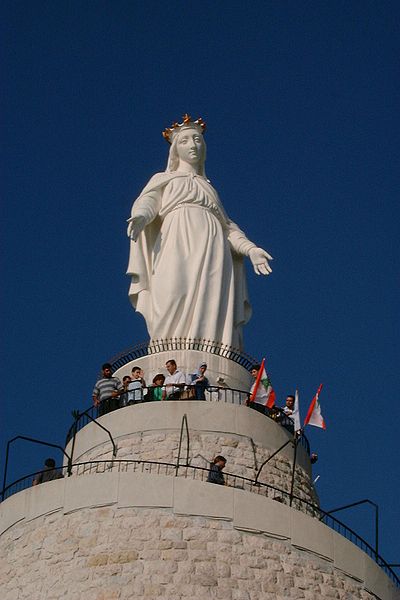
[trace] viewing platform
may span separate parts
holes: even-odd
[[[293,421],[280,410],[259,412],[249,405],[249,391],[253,380],[249,371],[256,361],[238,351],[203,340],[171,340],[163,343],[141,344],[111,360],[115,375],[121,380],[135,365],[144,370],[148,383],[156,373],[164,372],[166,360],[175,359],[181,372],[190,373],[201,363],[206,361],[209,386],[204,392],[204,400],[184,399],[148,401],[148,388],[143,388],[133,403],[93,406],[75,413],[75,419],[67,434],[64,464],[59,468],[57,479],[32,487],[34,472],[4,487],[0,507],[0,556],[5,566],[0,575],[6,583],[5,600],[19,599],[17,582],[24,581],[26,564],[36,565],[38,598],[58,590],[54,597],[90,597],[92,576],[107,598],[113,598],[114,589],[130,590],[126,598],[172,597],[178,585],[183,595],[198,600],[220,597],[221,590],[238,590],[232,599],[251,589],[256,599],[279,590],[289,598],[293,586],[317,591],[315,597],[330,596],[342,599],[399,600],[400,580],[374,547],[346,525],[321,508],[312,479],[312,464],[308,440],[304,435],[294,436]],[[225,486],[209,482],[210,463],[217,454],[227,459],[223,475]]]

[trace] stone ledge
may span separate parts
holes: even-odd
[[[333,564],[335,568],[362,582],[366,590],[383,600],[398,598],[398,592],[384,572],[360,549],[317,520],[268,498],[258,496],[246,491],[186,479],[118,472],[91,475],[54,481],[25,490],[5,500],[0,506],[0,535],[13,526],[53,512],[69,513],[85,508],[108,506],[117,511],[125,507],[169,508],[177,515],[198,516],[231,521],[234,528],[254,534],[259,534],[290,541],[293,546],[314,554]]]

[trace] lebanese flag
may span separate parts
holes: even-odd
[[[319,395],[321,391],[323,383],[322,385],[321,383],[312,401],[308,410],[307,415],[304,422],[304,428],[307,424],[326,429],[326,425],[322,415],[319,400]]]
[[[255,383],[250,399],[250,401],[254,401],[260,384],[261,383],[264,387],[267,393],[267,400],[265,404],[268,408],[272,408],[274,406],[276,397],[275,393],[272,387],[271,382],[265,370],[265,358],[263,358]]]

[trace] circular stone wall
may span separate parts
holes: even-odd
[[[0,577],[3,600],[154,600],[205,599],[234,600],[285,600],[289,598],[315,600],[325,597],[349,600],[395,599],[396,591],[384,573],[358,548],[316,520],[278,503],[242,491],[223,488],[211,484],[151,476],[133,476],[125,473],[97,475],[53,481],[19,493],[3,502],[0,513]]]
[[[187,443],[189,447],[189,465],[206,468],[215,455],[222,454],[227,460],[225,472],[254,480],[258,470],[265,460],[293,437],[288,431],[267,417],[249,408],[219,402],[167,401],[140,404],[117,410],[98,419],[100,423],[109,429],[117,445],[116,460],[137,460],[175,463],[177,459],[183,415],[186,415],[189,432],[189,444],[185,427],[183,432],[180,462],[186,462]],[[76,435],[73,462],[112,460],[112,446],[106,433],[94,424],[90,423]],[[289,444],[267,463],[260,474],[259,481],[290,492],[293,463],[293,444]],[[294,484],[294,494],[313,503],[318,501],[311,480],[311,467],[309,458],[304,448],[299,445]],[[67,453],[71,453],[72,441],[66,448]]]

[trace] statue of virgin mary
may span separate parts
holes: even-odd
[[[130,258],[127,272],[131,279],[129,295],[134,308],[145,317],[150,339],[193,338],[210,340],[243,349],[242,329],[251,317],[251,308],[248,297],[243,260],[245,256],[249,257],[257,274],[268,275],[271,271],[268,261],[273,259],[268,253],[251,242],[234,222],[229,219],[215,190],[205,175],[206,148],[204,138],[205,124],[202,119],[193,120],[186,114],[182,123],[175,123],[163,132],[163,136],[170,144],[169,156],[166,171],[153,176],[133,204],[127,232],[130,239]]]

